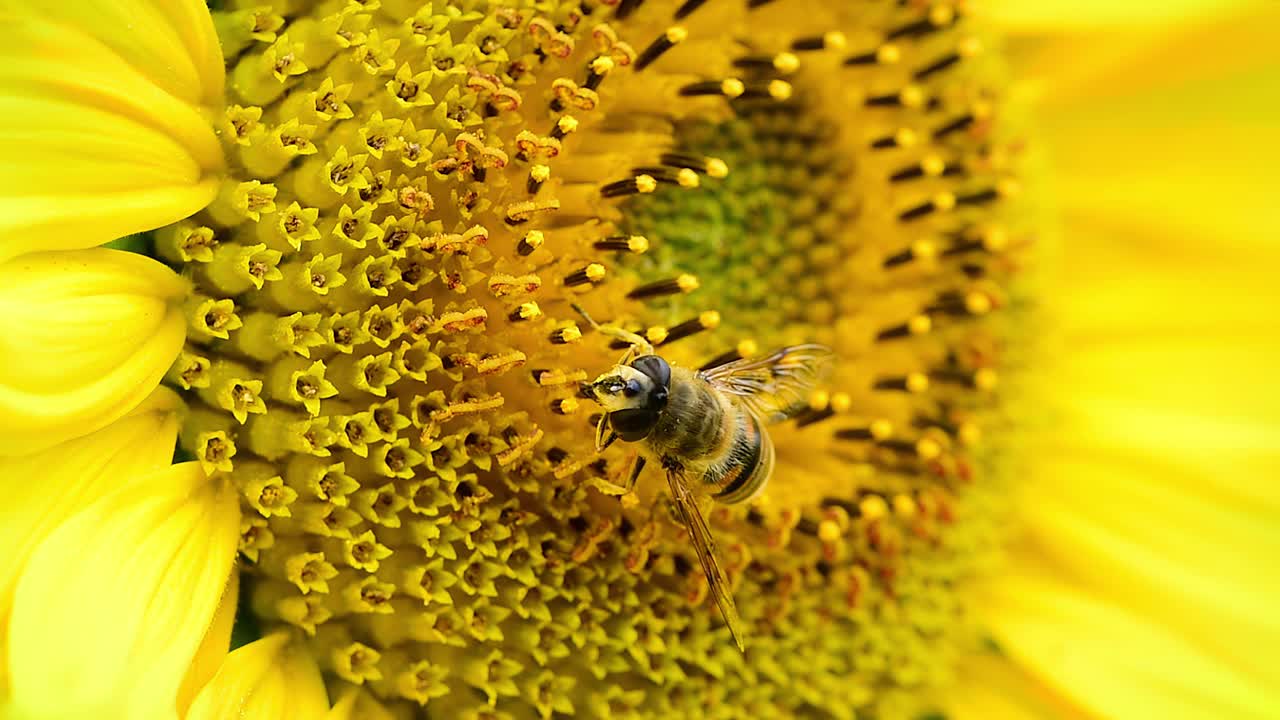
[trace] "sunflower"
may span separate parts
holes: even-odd
[[[1210,13],[1196,3],[1174,4],[1149,21],[1105,8],[1064,19],[1017,3],[980,12],[955,2],[334,0],[75,0],[63,3],[0,0],[6,35],[0,72],[0,338],[0,490],[5,493],[0,589],[0,712],[6,717],[210,718],[1079,717],[1269,717],[1277,706],[1274,555],[1280,500],[1262,477],[1277,462],[1269,265],[1275,236],[1259,171],[1274,153],[1273,8]],[[821,342],[836,352],[835,368],[788,422],[771,427],[778,464],[764,496],[744,506],[704,505],[746,631],[745,653],[733,644],[665,492],[651,478],[619,497],[633,457],[625,442],[596,451],[594,409],[578,387],[623,352],[590,317],[639,333],[673,363],[705,369],[794,343]]]

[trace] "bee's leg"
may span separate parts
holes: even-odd
[[[637,334],[613,325],[597,326],[598,331],[607,336],[627,342],[630,346],[623,360],[617,364],[628,364],[635,356],[654,355],[654,347],[648,340]]]
[[[581,306],[574,304],[574,308],[586,321],[592,327],[605,336],[621,340],[629,344],[629,349],[618,364],[625,365],[635,358],[635,353],[641,355],[654,355],[653,345],[644,337],[614,325],[602,325],[596,322]]]
[[[636,486],[639,477],[646,463],[646,458],[642,455],[638,455],[634,463],[627,482],[625,485],[625,490],[624,494],[630,493]]]
[[[610,479],[596,478],[592,481],[598,489],[608,494],[622,497],[625,505],[628,501],[633,505],[636,499],[628,497],[635,488],[640,474],[646,463],[645,458],[641,455],[637,455],[632,462],[625,484],[619,484]]]
[[[606,429],[608,425],[607,414],[602,414],[600,419],[597,424],[595,440],[596,451],[601,452],[614,442],[617,437],[616,433],[610,431],[606,438]]]

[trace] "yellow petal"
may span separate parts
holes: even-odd
[[[964,659],[959,665],[956,687],[949,693],[944,708],[944,716],[949,720],[1086,720],[1091,717],[1081,709],[1072,705],[1007,658],[992,649]]]
[[[230,646],[232,633],[238,604],[238,596],[240,585],[238,569],[233,569],[230,579],[219,602],[217,611],[189,668],[179,691],[177,707],[179,715],[184,717],[198,692],[212,679],[227,656]]]
[[[1275,78],[1280,68],[1280,47],[1271,31],[1280,21],[1280,4],[1262,3],[1223,17],[1166,31],[1080,32],[1027,44],[1035,50],[1018,63],[1026,69],[1023,80],[1039,84],[1040,106],[1036,135],[1053,158],[1053,193],[1076,232],[1107,231],[1161,238],[1166,251],[1180,253],[1188,241],[1199,239],[1205,248],[1272,248],[1280,230],[1275,214],[1262,211],[1273,202],[1271,169],[1280,158],[1274,136],[1280,117],[1280,93]],[[1080,62],[1062,63],[1065,56],[1080,57]]]
[[[207,115],[222,93],[222,64],[209,56],[217,50],[208,13],[188,0],[166,3],[143,0],[46,3],[0,0],[0,16],[7,36],[0,53],[0,259],[37,250],[91,247],[121,236],[158,227],[194,213],[215,197],[223,157]]]
[[[59,445],[42,452],[17,458],[0,458],[0,507],[4,507],[4,522],[0,524],[0,544],[5,550],[0,556],[0,652],[5,646],[14,589],[31,554],[40,542],[67,519],[110,494],[170,464],[177,435],[180,402],[174,393],[160,387],[155,394],[126,417],[97,432]],[[5,658],[0,656],[0,678],[7,676]]]
[[[146,257],[113,249],[28,254],[0,264],[0,457],[33,452],[94,431],[124,415],[154,389],[182,347],[186,329],[180,308],[173,302],[186,292],[185,282],[166,267]]]
[[[1132,25],[1150,26],[1166,23],[1191,21],[1252,4],[1256,4],[1256,0],[1167,0],[1157,3],[1132,3],[1109,0],[1037,0],[1031,3],[1024,0],[985,0],[981,5],[981,15],[995,22],[1007,32],[1046,30],[1058,30],[1068,27],[1108,27]]]
[[[1274,615],[1280,591],[1272,566],[1280,548],[1280,487],[1272,479],[1280,461],[1280,385],[1270,380],[1280,359],[1280,289],[1271,270],[1280,260],[1280,225],[1274,216],[1271,169],[1279,160],[1273,138],[1280,108],[1275,79],[1280,60],[1274,29],[1280,10],[1275,3],[1223,3],[1232,9],[1192,22],[1100,29],[1043,24],[1046,40],[1018,42],[1042,107],[1037,135],[1052,155],[1054,198],[1065,219],[1061,257],[1042,296],[1057,346],[1036,364],[1050,416],[1025,451],[1032,464],[1020,478],[1017,506],[1025,529],[1012,543],[1015,572],[999,578],[983,608],[999,643],[1040,681],[1100,717],[1236,718],[1273,717],[1280,706],[1280,671],[1274,661],[1280,630]],[[1113,12],[1196,16],[1211,3],[1111,4]],[[1033,13],[1046,7],[1040,3],[1009,4],[1011,11]]]
[[[233,717],[244,720],[280,720],[284,718],[322,718],[329,709],[326,691],[317,666],[309,650],[294,643],[294,638],[284,633],[277,633],[239,648],[226,657],[214,678],[202,690],[191,707],[187,720],[222,720]]]
[[[207,631],[229,577],[238,537],[239,508],[234,489],[221,480],[208,480],[195,462],[168,467],[94,504],[59,527],[35,550],[18,585],[14,602],[9,651],[11,702],[18,715],[63,717],[98,712],[100,717],[158,718],[175,717],[179,686]]]
[[[1273,691],[1254,685],[1229,666],[1217,661],[1159,622],[1100,600],[1052,577],[1005,576],[999,584],[999,594],[990,599],[994,628],[1001,646],[1046,683],[1101,717],[1125,718],[1154,717],[1176,719],[1227,718],[1246,720],[1273,718],[1278,704]],[[1176,588],[1164,588],[1156,602],[1180,602]]]
[[[64,3],[33,3],[28,0],[0,0],[0,12],[11,13],[18,18],[35,17],[77,30],[102,43],[164,91],[192,105],[213,105],[221,99],[224,81],[223,60],[210,14],[203,0],[80,0]]]

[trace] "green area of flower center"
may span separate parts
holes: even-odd
[[[823,241],[821,223],[839,222],[838,214],[831,212],[826,192],[847,178],[848,170],[831,158],[814,157],[814,143],[828,127],[822,121],[788,110],[761,109],[722,123],[689,120],[676,128],[677,148],[683,152],[722,159],[730,170],[727,177],[694,190],[665,186],[652,194],[633,197],[625,208],[628,231],[661,240],[651,251],[633,264],[647,274],[664,276],[680,270],[696,274],[701,284],[698,299],[709,299],[722,314],[722,325],[728,337],[753,338],[764,348],[779,344],[785,334],[776,330],[785,326],[792,338],[814,319],[811,303],[825,295],[822,279],[832,268],[819,265],[824,253],[815,251],[815,244]],[[672,305],[688,304],[696,298],[676,297],[667,302]]]

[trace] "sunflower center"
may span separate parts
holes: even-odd
[[[335,693],[353,684],[406,717],[496,717],[535,715],[714,717],[748,706],[783,716],[903,715],[945,677],[965,629],[960,587],[993,534],[972,462],[1004,335],[986,319],[1004,303],[1006,237],[993,212],[1009,192],[983,71],[960,62],[977,54],[950,4],[876,2],[857,12],[823,3],[663,2],[437,3],[386,0],[362,3],[288,3],[216,12],[232,94],[220,127],[232,170],[211,207],[156,234],[157,251],[194,279],[188,344],[167,379],[190,400],[181,443],[212,473],[228,473],[243,495],[244,612],[305,634]],[[684,528],[652,477],[622,501],[601,491],[626,480],[633,447],[594,448],[595,409],[578,385],[614,364],[622,350],[596,332],[576,308],[640,334],[676,365],[715,365],[796,342],[825,342],[841,358],[835,373],[791,422],[771,428],[779,461],[764,499],[749,507],[704,505],[748,633],[745,657],[728,638]]]
[[[790,104],[774,103],[744,107],[733,120],[717,123],[693,119],[675,126],[676,155],[717,158],[733,171],[702,194],[666,187],[653,194],[636,196],[625,208],[630,232],[664,240],[638,262],[641,272],[656,273],[663,267],[681,267],[699,277],[703,293],[716,298],[719,305],[734,311],[722,314],[726,332],[754,338],[764,347],[777,347],[833,320],[835,302],[830,298],[848,290],[848,281],[834,264],[834,236],[851,223],[856,206],[836,194],[852,176],[851,158],[823,154],[824,141],[837,134],[837,128],[800,95]]]

